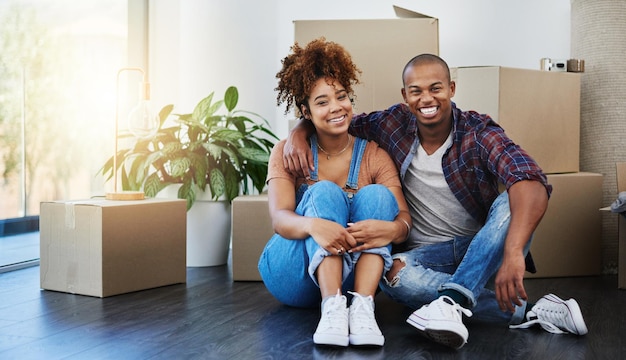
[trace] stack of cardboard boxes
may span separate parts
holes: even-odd
[[[531,247],[531,251],[537,267],[537,274],[527,273],[527,277],[547,277],[597,275],[601,273],[601,217],[598,210],[602,205],[602,174],[579,172],[580,128],[580,73],[543,71],[492,66],[480,67],[467,67],[451,69],[452,78],[456,81],[456,93],[453,99],[459,108],[489,114],[505,131],[508,136],[528,152],[544,170],[553,189],[546,214],[536,231]]]
[[[490,114],[505,130],[509,136],[527,150],[542,166],[554,188],[549,208],[537,232],[531,249],[539,271],[528,276],[566,276],[599,274],[601,269],[600,237],[601,175],[579,172],[580,108],[580,74],[514,69],[500,67],[452,68],[452,76],[457,82],[457,91],[454,100],[460,108]],[[331,20],[295,21],[295,40],[303,45],[320,36],[345,46],[363,72],[361,84],[354,89],[357,96],[355,107],[357,113],[378,110],[403,101],[400,92],[402,85],[401,72],[407,61],[417,54],[424,53],[438,54],[438,23],[436,19],[396,7],[397,19],[381,20]],[[265,244],[273,233],[267,210],[267,196],[260,195],[235,198],[232,205],[232,258],[233,280],[260,280],[257,268],[258,258]]]

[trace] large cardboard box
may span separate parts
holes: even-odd
[[[553,185],[553,190],[546,213],[536,231],[531,247],[531,252],[537,268],[537,273],[533,274],[527,273],[527,277],[560,277],[598,275],[602,272],[602,262],[601,215],[598,210],[602,202],[602,189],[603,175],[594,173],[580,172],[565,174],[551,174],[547,175],[549,183]]]
[[[323,36],[328,40],[339,43],[349,51],[356,65],[362,70],[361,83],[354,88],[356,96],[355,103],[355,113],[368,112],[385,109],[393,104],[404,102],[401,95],[402,81],[402,71],[406,63],[413,57],[422,53],[439,54],[438,20],[432,17],[394,6],[397,19],[311,20],[295,20],[295,40],[302,46],[315,39]]]
[[[493,66],[483,67],[463,67],[451,69],[452,79],[456,81],[456,92],[453,100],[462,110],[472,110],[490,115],[505,131],[508,136],[528,152],[539,164],[546,173],[566,173],[579,171],[580,134],[580,73],[554,72]]]
[[[103,297],[173,284],[186,282],[186,202],[182,200],[149,199],[136,201],[112,201],[103,199],[65,202],[45,202],[41,204],[40,215],[40,284],[42,289],[99,297]]]
[[[234,199],[231,206],[232,216],[232,275],[234,281],[260,281],[261,279],[258,269],[258,261],[265,245],[270,238],[274,233],[269,212],[267,194],[251,195],[239,196]]]

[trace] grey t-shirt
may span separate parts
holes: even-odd
[[[429,244],[451,240],[454,236],[472,236],[480,229],[480,225],[462,206],[451,191],[444,177],[442,166],[442,157],[452,143],[451,133],[444,144],[432,154],[428,155],[420,145],[404,177],[405,196],[410,208],[413,224],[411,235],[407,243],[408,248],[414,248],[424,244]]]

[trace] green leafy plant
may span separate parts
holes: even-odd
[[[153,197],[168,185],[181,184],[178,193],[178,198],[187,199],[187,209],[191,208],[196,199],[196,189],[209,190],[213,200],[225,199],[230,202],[239,194],[250,194],[251,187],[260,193],[264,190],[270,152],[278,138],[270,129],[268,121],[258,114],[242,110],[235,110],[239,97],[237,87],[231,86],[226,91],[223,100],[214,100],[213,92],[198,103],[191,114],[172,114],[173,105],[166,105],[159,113],[160,124],[155,136],[149,139],[136,139],[133,148],[118,150],[117,161],[123,190],[144,190],[146,197]],[[110,157],[102,168],[102,174],[109,179],[113,176],[114,158]],[[131,134],[120,134],[120,138],[131,138]],[[223,106],[227,109],[225,115],[218,112]]]

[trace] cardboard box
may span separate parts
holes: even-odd
[[[416,55],[423,53],[439,54],[438,20],[432,17],[394,6],[397,19],[332,20],[295,20],[295,40],[302,46],[315,39],[324,36],[327,40],[336,42],[348,49],[356,65],[362,70],[361,83],[354,88],[356,96],[355,103],[355,113],[368,112],[385,109],[394,104],[404,102],[401,95],[402,81],[402,71],[407,62]]]
[[[472,110],[490,115],[505,131],[510,138],[528,152],[539,164],[546,173],[566,173],[579,171],[580,134],[580,87],[581,75],[577,73],[545,71],[489,66],[485,67],[464,67],[451,69],[452,79],[456,81],[456,92],[453,100],[462,110]]]
[[[251,195],[239,196],[233,199],[231,208],[232,214],[232,269],[234,281],[262,281],[258,270],[258,264],[259,258],[267,242],[274,233],[269,212],[267,194]]]
[[[598,210],[602,202],[602,189],[603,175],[594,173],[581,172],[565,174],[547,174],[549,183],[553,185],[553,190],[546,213],[536,231],[531,247],[531,252],[537,268],[537,274],[526,273],[526,277],[558,277],[600,275],[602,271],[602,262],[601,215]]]
[[[186,202],[182,200],[150,199],[135,201],[112,201],[103,199],[65,202],[45,202],[40,205],[40,284],[43,289],[100,297],[109,296],[167,285],[186,282]]]

